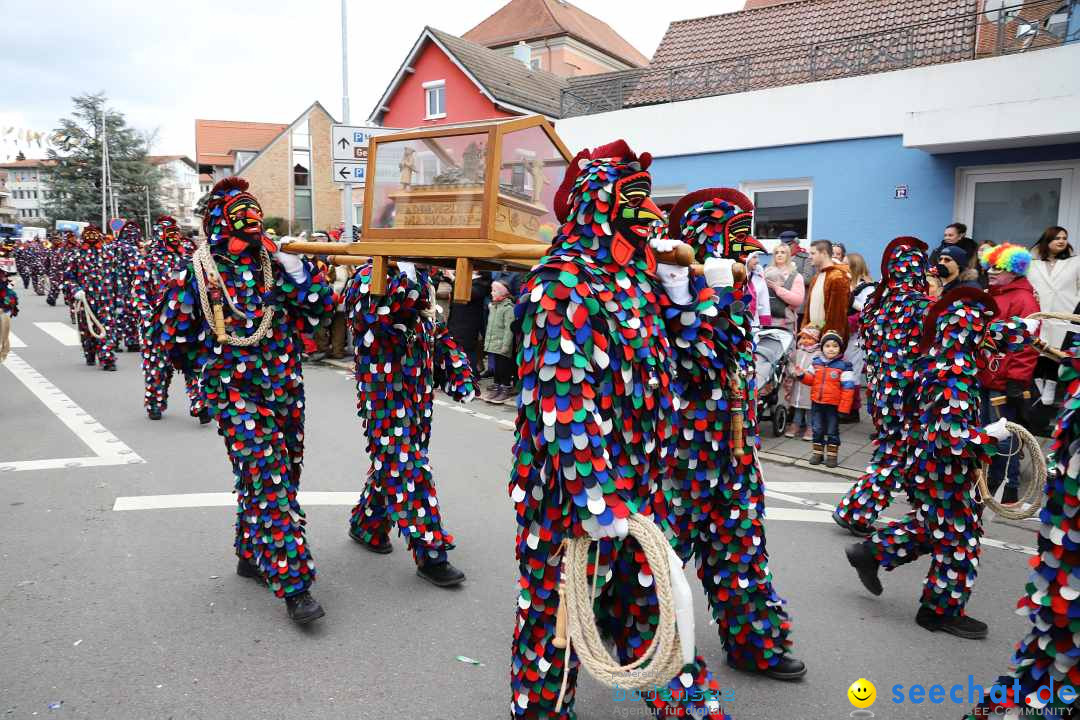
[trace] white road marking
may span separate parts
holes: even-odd
[[[447,408],[464,414],[471,415],[479,419],[493,422],[507,428],[515,429],[515,423],[511,420],[497,417],[471,409],[468,405],[456,402],[449,402],[436,397],[432,402],[438,406]]]
[[[0,472],[54,469],[74,467],[85,467],[140,463],[145,462],[142,458],[94,419],[62,391],[14,353],[10,353],[3,365],[93,452],[93,456],[20,461],[0,461]]]
[[[78,330],[67,323],[61,322],[35,322],[34,324],[40,329],[51,336],[65,346],[80,346],[81,343]]]
[[[113,511],[151,510],[164,509],[218,507],[236,507],[236,495],[230,491],[216,493],[199,493],[117,497],[114,503]],[[301,491],[298,495],[298,500],[302,506],[354,506],[360,494],[356,491],[342,492],[320,491]]]
[[[829,513],[819,510],[814,510],[797,508],[777,507],[771,507],[766,509],[766,521],[775,521],[773,520],[785,521],[831,523],[832,521]]]
[[[9,332],[9,338],[10,348],[14,349],[17,348],[23,348],[27,347],[25,343],[13,332]]]
[[[852,488],[852,483],[847,481],[833,482],[803,482],[799,481],[793,482],[774,481],[767,484],[768,488],[779,492],[821,494],[845,494]]]

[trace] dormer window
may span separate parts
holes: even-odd
[[[424,82],[422,86],[425,92],[426,106],[426,114],[425,119],[438,119],[446,117],[445,92],[445,79]]]

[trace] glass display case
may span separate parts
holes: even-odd
[[[549,245],[559,224],[552,210],[552,201],[571,156],[549,123],[540,116],[436,127],[374,137],[370,140],[368,178],[365,193],[362,240],[349,253],[421,259],[454,258],[472,260],[479,266],[531,266]]]

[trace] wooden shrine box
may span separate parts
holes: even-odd
[[[545,253],[560,224],[552,210],[554,196],[572,156],[546,120],[539,116],[441,126],[372,137],[369,146],[361,240],[349,245],[348,254],[372,256],[374,265],[372,292],[385,292],[385,267],[388,256],[427,262],[452,260],[459,279],[455,286],[454,301],[468,301],[473,268],[530,267]]]

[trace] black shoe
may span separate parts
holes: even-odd
[[[348,532],[350,538],[370,551],[379,554],[389,554],[394,550],[389,538],[385,538],[383,542],[379,543],[373,543],[365,540],[353,532],[351,527]]]
[[[849,546],[845,551],[849,563],[857,570],[859,578],[865,588],[875,596],[881,595],[883,591],[878,575],[879,563],[873,556],[868,547],[863,543],[857,543]]]
[[[1002,494],[1001,503],[1004,504],[1014,504],[1018,502],[1018,487],[1006,484]]]
[[[449,587],[459,584],[465,580],[465,574],[459,570],[447,561],[436,564],[419,566],[417,569],[417,575],[440,587]]]
[[[117,369],[115,364],[113,363],[110,363],[103,365],[101,369],[104,371],[116,371]]]
[[[56,304],[56,301],[47,299],[46,301],[48,305],[53,306],[57,305]]]
[[[859,537],[869,537],[876,531],[873,525],[867,525],[849,522],[840,515],[839,510],[835,510],[832,514],[832,518],[835,523],[842,528],[848,531],[852,534]]]
[[[133,353],[142,351],[140,344],[130,344],[130,343],[126,345],[127,351]]]
[[[263,580],[263,576],[259,569],[246,559],[238,558],[238,561],[236,569],[236,573],[239,577]]]
[[[917,624],[932,632],[943,631],[962,638],[971,639],[985,639],[989,633],[987,624],[965,615],[954,615],[948,616],[940,615],[925,606],[920,606],[916,619]]]
[[[157,408],[150,408],[147,412],[150,419],[153,420],[159,420],[163,417],[161,411]]]
[[[211,422],[211,417],[208,409],[204,408],[197,413],[197,416],[201,425],[207,424]]]
[[[96,361],[95,358],[91,357],[87,357],[85,360],[87,366],[92,366],[96,365]]]
[[[321,605],[314,599],[308,591],[303,592],[292,596],[285,597],[289,618],[298,624],[307,624],[324,616],[325,612]]]
[[[755,667],[742,667],[735,664],[729,659],[728,663],[730,667],[742,672],[763,675],[775,679],[785,681],[793,681],[803,677],[806,673],[806,665],[801,661],[785,655],[775,665],[762,669]]]

